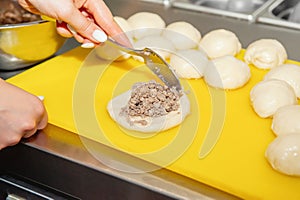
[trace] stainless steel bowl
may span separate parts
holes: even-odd
[[[26,23],[14,24],[0,25],[0,70],[14,70],[24,68],[37,63],[45,59],[50,57],[61,48],[64,43],[67,40],[56,33],[56,27],[55,22],[43,20],[38,20],[40,21],[35,21]]]

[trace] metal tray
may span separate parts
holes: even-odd
[[[265,11],[265,10],[270,4],[274,2],[274,0],[174,0],[171,4],[175,7],[187,9],[194,10],[207,13],[212,14],[230,17],[246,20],[252,22],[254,22],[259,14]]]
[[[257,18],[257,22],[262,23],[274,25],[282,27],[285,27],[295,29],[300,29],[300,24],[295,22],[289,21],[289,17],[295,8],[295,7],[300,1],[300,0],[278,0],[274,2],[274,3],[270,5],[266,12],[262,13],[264,14],[262,15]]]

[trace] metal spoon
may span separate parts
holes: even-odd
[[[175,88],[178,92],[182,91],[182,88],[179,80],[176,74],[168,63],[155,52],[151,49],[147,48],[141,49],[135,49],[128,47],[125,46],[117,42],[110,38],[109,37],[105,43],[120,50],[129,54],[136,55],[143,57],[145,63],[152,72],[158,76],[162,81],[164,83],[170,88]],[[71,32],[75,32],[75,31],[72,27],[67,24],[67,26]],[[46,17],[47,16],[42,16],[42,18],[46,18],[48,20],[55,21],[54,19]]]
[[[164,83],[170,88],[175,88],[179,93],[182,89],[180,82],[178,78],[173,70],[169,64],[159,55],[151,49],[149,48],[139,49],[135,49],[123,46],[123,45],[109,38],[105,43],[109,45],[115,47],[120,50],[130,54],[140,56],[144,58],[145,63],[152,72],[158,76],[162,81]]]

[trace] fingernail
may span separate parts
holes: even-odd
[[[38,96],[38,97],[42,102],[44,100],[44,96]]]
[[[61,20],[57,20],[57,23],[61,24],[63,21]]]
[[[103,31],[99,30],[95,30],[92,35],[94,39],[98,41],[99,42],[105,42],[107,40],[107,36]]]
[[[80,45],[82,46],[80,47],[85,48],[94,48],[95,47],[94,43],[84,43]]]
[[[68,30],[69,29],[72,34],[76,34],[76,32],[74,28],[68,24],[67,25]]]

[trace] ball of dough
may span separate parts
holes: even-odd
[[[262,81],[255,85],[250,92],[250,99],[255,112],[261,117],[263,118],[272,117],[277,110],[279,108],[284,106],[297,104],[297,98],[294,91],[292,87],[284,81],[273,79],[268,80]]]
[[[204,78],[207,84],[213,87],[224,89],[235,89],[241,87],[247,83],[250,78],[251,74],[250,73],[250,69],[247,64],[233,56],[224,56],[211,60],[211,61],[206,68],[204,74]]]
[[[118,16],[114,16],[114,19],[116,23],[120,26],[122,30],[126,32],[127,31],[131,31],[132,29],[132,28],[129,24],[125,18]]]
[[[96,55],[100,58],[105,60],[116,61],[122,61],[127,59],[130,58],[131,55],[125,52],[121,51],[113,46],[107,43],[102,43],[101,45],[96,47],[94,50]]]
[[[287,175],[300,176],[300,135],[299,133],[295,133],[293,134],[281,135],[275,138],[275,139],[268,147],[265,153],[265,156],[272,167],[279,172],[280,172]]]
[[[128,24],[132,27],[133,33],[135,39],[140,39],[147,36],[152,35],[160,35],[166,25],[164,21],[158,14],[149,12],[139,12],[130,16],[127,20]]]
[[[164,59],[165,59],[169,58],[172,53],[175,52],[175,48],[171,41],[170,41],[163,37],[159,35],[150,35],[152,36],[147,36],[143,38],[136,41],[133,46],[137,49],[143,49],[147,47],[153,50],[157,53]]]
[[[300,98],[300,66],[293,64],[284,64],[270,70],[265,76],[264,78],[265,80],[272,79],[277,79],[285,81],[292,86],[295,92],[297,97]]]
[[[102,59],[116,61],[120,61],[128,59],[131,55],[121,51],[118,49],[108,44],[104,43],[95,48],[95,52],[98,57]],[[114,16],[114,19],[115,21],[120,27],[124,32],[128,38],[131,43],[133,43],[132,29],[126,20],[126,19],[123,18],[118,16]]]
[[[183,122],[183,121],[190,112],[190,103],[188,97],[184,93],[180,96],[179,101],[179,106],[177,110],[171,111],[164,115],[160,116],[131,116],[123,112],[126,107],[133,94],[134,93],[131,92],[135,90],[135,86],[131,89],[114,98],[108,103],[107,108],[109,114],[113,120],[126,129],[131,130],[148,133],[158,132],[166,130],[176,126]],[[152,102],[153,98],[161,98],[161,95],[153,94],[152,98],[148,97],[144,97],[142,104],[148,104],[148,102]],[[155,108],[159,109],[159,105],[154,102],[153,105]]]
[[[276,135],[282,135],[294,133],[299,133],[300,135],[300,105],[288,105],[290,106],[285,106],[278,109],[274,115],[273,117],[272,124],[271,128]]]
[[[133,33],[132,28],[129,24],[127,20],[122,17],[118,16],[114,16],[114,19],[116,23],[117,23],[127,36],[128,38],[131,42],[132,44],[133,42]]]
[[[241,44],[237,36],[232,32],[228,30],[222,29],[218,29],[210,32],[205,35],[204,36],[200,42],[199,45],[200,49],[201,48],[207,53],[208,57],[212,59],[228,55],[236,56],[235,55],[240,52],[241,48]]]
[[[162,34],[163,36],[164,37],[170,40],[178,50],[188,49],[195,48],[197,47],[199,42],[201,38],[201,34],[200,31],[191,24],[187,22],[183,21],[177,21],[179,22],[174,22],[168,25]]]
[[[189,49],[185,50],[180,50],[175,53],[177,54],[172,54],[170,58],[170,66],[174,69],[179,78],[194,79],[200,78],[204,75],[204,71],[209,62],[207,57],[205,53],[199,50],[193,49]]]
[[[270,69],[278,66],[284,63],[287,59],[287,53],[284,47],[279,41],[272,39],[260,39],[250,44],[247,48],[244,57],[245,62],[249,64],[253,64],[255,66],[260,69]]]

